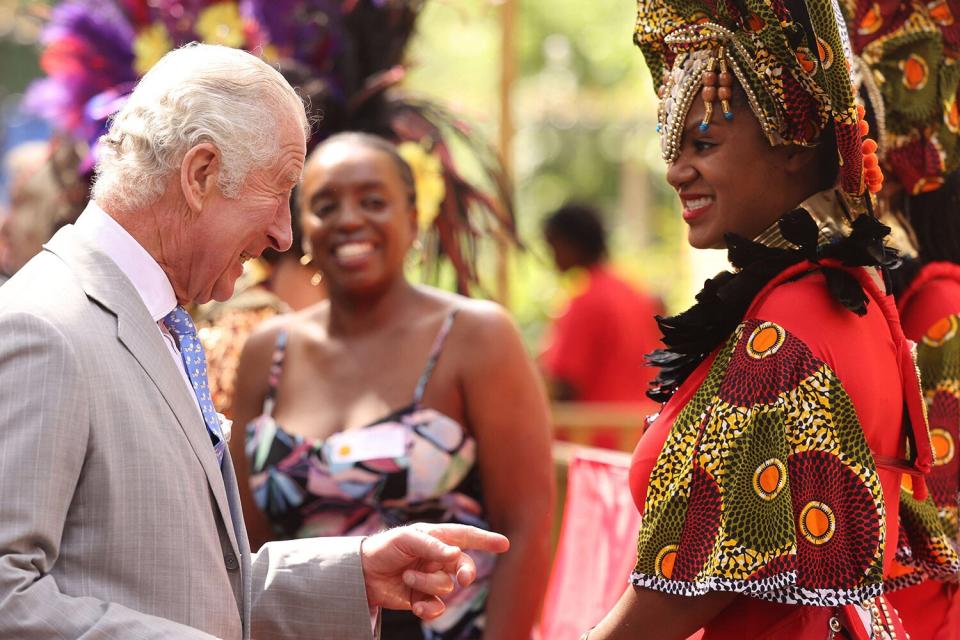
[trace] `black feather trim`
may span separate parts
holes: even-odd
[[[735,272],[725,271],[706,281],[693,306],[676,316],[656,318],[663,335],[662,340],[667,347],[647,355],[648,364],[661,368],[647,396],[664,403],[712,351],[730,336],[761,289],[784,270],[805,260],[817,263],[824,259],[834,259],[846,266],[875,266],[887,269],[899,264],[899,254],[883,245],[883,239],[891,230],[871,216],[864,215],[857,218],[849,235],[818,245],[819,229],[813,217],[805,209],[797,209],[783,216],[778,222],[781,235],[799,248],[795,249],[772,248],[733,234],[726,235],[729,262],[739,271]],[[843,270],[819,266],[825,275],[829,292],[836,301],[852,312],[862,316],[866,311],[868,298],[855,278]]]

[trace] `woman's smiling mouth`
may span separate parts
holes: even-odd
[[[713,196],[692,195],[694,196],[682,196],[681,198],[683,209],[682,218],[688,223],[702,216],[712,205],[716,201]]]

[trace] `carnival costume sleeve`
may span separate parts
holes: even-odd
[[[731,591],[775,602],[827,606],[863,601],[881,592],[886,517],[882,490],[876,467],[851,400],[834,371],[803,342],[776,323],[757,318],[743,322],[719,351],[703,383],[678,415],[650,477],[638,543],[638,557],[632,584],[689,597],[716,590]]]

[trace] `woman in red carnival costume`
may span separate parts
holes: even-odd
[[[829,0],[730,0],[714,3],[691,0],[639,0],[636,39],[655,78],[662,78],[658,122],[668,181],[678,191],[693,247],[727,248],[733,269],[708,281],[692,309],[660,322],[667,348],[651,357],[661,370],[651,395],[666,402],[635,450],[630,485],[642,517],[636,566],[622,599],[588,636],[592,640],[684,638],[702,628],[704,638],[873,638],[906,637],[898,614],[881,593],[897,547],[900,476],[910,474],[917,497],[924,497],[932,456],[917,375],[883,272],[896,258],[882,244],[888,229],[873,217],[871,196],[882,184],[864,114],[854,101],[849,45],[839,5]]]

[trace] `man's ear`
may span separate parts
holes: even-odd
[[[217,182],[221,166],[219,150],[212,143],[201,143],[191,148],[186,154],[181,164],[180,181],[182,190],[186,204],[194,213],[199,213],[205,200],[212,194],[213,190],[218,188]]]

